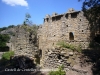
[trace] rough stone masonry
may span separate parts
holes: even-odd
[[[40,64],[42,68],[57,68],[62,64],[64,65],[66,72],[67,70],[67,75],[70,75],[72,73],[78,75],[92,75],[88,72],[90,72],[90,69],[91,65],[87,65],[87,66],[82,68],[80,65],[80,55],[77,54],[79,53],[75,53],[68,49],[60,48],[57,47],[57,43],[61,41],[65,41],[67,43],[72,44],[76,46],[82,45],[80,46],[84,49],[88,48],[90,40],[89,41],[90,37],[89,23],[85,16],[82,14],[85,14],[81,11],[75,11],[75,10],[71,8],[66,13],[62,14],[53,13],[50,17],[50,15],[46,15],[46,17],[44,19],[44,24],[41,26],[39,26],[37,37],[38,48],[36,45],[35,47],[35,43],[33,43],[35,36],[34,34],[29,32],[25,30],[26,29],[21,27],[23,26],[18,26],[14,28],[9,29],[1,32],[4,34],[5,33],[11,34],[11,38],[9,42],[7,44],[11,50],[15,51],[15,55],[24,55],[31,58],[36,58],[34,57],[39,51],[40,50],[42,54]]]
[[[37,51],[39,51],[37,46],[35,46],[34,39],[36,42],[34,33],[29,32],[28,30],[30,26],[23,26],[25,25],[19,26],[21,25],[17,26],[13,28],[8,29],[1,32],[1,34],[9,34],[11,38],[7,44],[7,45],[9,48],[9,50],[14,51],[16,57],[17,56],[23,55],[33,59],[36,57],[34,56],[40,52]],[[24,28],[26,27],[27,29]]]
[[[51,15],[46,15],[46,17],[44,19],[44,23],[43,25],[39,27],[38,33],[39,45],[39,49],[43,50],[42,51],[42,55],[41,64],[42,66],[45,65],[45,61],[48,61],[44,59],[47,57],[46,56],[45,54],[46,54],[47,49],[50,49],[56,46],[59,41],[64,41],[70,44],[72,44],[76,46],[82,45],[80,46],[84,49],[88,48],[90,40],[89,41],[90,36],[89,23],[85,16],[84,17],[83,11],[76,11],[72,8],[70,9],[66,12],[67,13],[61,14],[54,13],[50,16]]]

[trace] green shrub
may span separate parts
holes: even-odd
[[[63,41],[61,41],[56,44],[59,45],[61,47],[70,49],[74,51],[77,50],[75,51],[81,52],[82,50],[81,45],[80,45],[77,47],[71,44],[69,44]]]
[[[10,57],[14,55],[14,52],[12,51],[8,51],[10,52],[7,52],[2,55],[2,59],[5,60],[10,60]]]
[[[0,66],[6,66],[11,65],[10,61],[10,57],[14,55],[14,52],[12,51],[8,51],[10,52],[7,52],[2,55],[2,59],[0,61]]]
[[[0,47],[5,47],[7,42],[10,40],[10,36],[7,34],[0,34]]]
[[[7,27],[2,27],[4,28],[0,28],[0,32],[7,29]]]
[[[22,25],[22,29],[23,27],[27,32],[31,32],[36,35],[37,34],[38,26],[36,25],[30,26],[26,24],[27,25]]]
[[[69,48],[67,49],[75,50],[75,46],[74,46],[71,44],[69,44],[63,41],[60,42],[59,41],[57,45],[59,45],[64,48]]]
[[[63,71],[63,65],[59,67],[57,71],[51,71],[50,70],[49,75],[66,75],[66,73],[67,72]]]
[[[75,46],[71,45],[69,45],[69,49],[70,49],[74,51],[75,50]]]
[[[82,52],[82,49],[80,44],[76,49],[78,52]]]
[[[56,44],[64,48],[69,48],[69,44],[68,44],[63,41],[61,41]]]

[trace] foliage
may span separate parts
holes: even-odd
[[[38,26],[34,24],[34,25],[31,26],[27,25],[22,25],[22,29],[23,27],[27,32],[31,32],[31,33],[36,35],[37,34]]]
[[[14,25],[10,25],[7,27],[0,28],[0,32],[9,28],[11,28],[16,27]]]
[[[83,4],[82,9],[84,13],[84,15],[87,19],[89,21],[89,25],[90,31],[91,32],[90,35],[91,40],[93,40],[95,36],[95,33],[99,33],[100,35],[100,0],[82,0],[84,1]],[[79,0],[79,1],[80,1],[81,0]]]
[[[32,26],[34,34],[35,33],[37,33],[38,27],[39,26],[35,24],[33,25]]]
[[[0,47],[5,47],[6,46],[6,42],[8,42],[10,38],[8,34],[0,34]]]
[[[16,26],[13,25],[9,25],[8,28],[12,28]]]
[[[0,28],[0,32],[7,29],[7,27],[2,27],[4,28]]]
[[[0,67],[1,65],[4,66],[8,66],[14,64],[10,62],[10,57],[14,55],[14,51],[7,51],[9,52],[5,52],[2,56],[2,59],[0,61]]]
[[[81,52],[82,50],[80,43],[78,47],[77,47],[71,44],[69,44],[63,41],[61,41],[56,44],[59,45],[61,47],[70,49],[74,51],[77,50],[75,51]]]
[[[28,12],[25,16],[25,19],[22,26],[25,30],[34,34],[37,35],[38,26],[36,24],[32,24],[32,22],[28,19],[32,17],[31,16]]]
[[[29,18],[31,18],[31,15],[28,13],[26,13],[24,22],[23,23],[24,25],[28,25],[32,24],[30,20],[29,22]]]
[[[63,71],[63,64],[61,67],[60,65],[57,71],[53,71],[49,72],[49,75],[66,75],[66,73],[67,72]]]
[[[69,45],[64,42],[65,41],[61,41],[57,43],[57,45],[61,45],[60,46],[65,48],[69,48]]]
[[[82,52],[81,44],[79,44],[79,46],[75,49],[79,52]]]
[[[100,39],[99,37],[98,40],[96,38],[97,41],[93,42],[95,41],[93,40],[96,40],[94,39],[97,35],[97,33],[100,37],[100,0],[82,0],[84,1],[83,4],[82,10],[83,10],[85,16],[89,22],[90,38],[91,38],[90,41],[89,47],[93,49],[94,50],[87,50],[87,52],[82,53],[85,55],[82,57],[87,57],[88,59],[84,61],[91,60],[91,61],[87,63],[95,64],[91,67],[92,73],[94,75],[100,75],[100,66],[99,68],[100,64],[100,60],[99,62],[100,56],[100,49],[99,51],[100,47],[100,43],[99,40],[100,41]],[[95,49],[98,48],[97,50]],[[99,44],[96,44],[98,43],[99,43]]]
[[[14,55],[14,52],[12,51],[8,51],[10,52],[7,52],[2,55],[2,59],[5,60],[10,60],[10,57]]]

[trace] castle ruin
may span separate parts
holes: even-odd
[[[72,8],[68,10],[69,11],[63,14],[59,14],[59,16],[57,13],[53,13],[50,17],[50,15],[46,15],[45,19],[44,17],[44,22],[43,26],[40,26],[38,33],[39,45],[39,49],[43,50],[42,51],[42,59],[41,63],[43,64],[45,62],[44,58],[45,60],[46,55],[45,55],[47,50],[52,48],[56,46],[59,41],[65,41],[67,43],[72,44],[76,46],[81,45],[82,48],[84,49],[88,48],[90,40],[89,42],[90,35],[89,24],[89,23],[85,16],[84,17],[83,11],[76,11]]]
[[[39,61],[38,61],[41,68],[52,69],[58,68],[61,64],[63,64],[66,71],[66,75],[69,75],[73,73],[75,75],[92,75],[91,69],[92,65],[90,64],[83,64],[86,63],[86,62],[84,62],[85,59],[89,61],[88,62],[91,62],[91,60],[88,60],[87,56],[81,55],[81,53],[75,52],[67,48],[63,48],[58,46],[57,43],[61,42],[62,41],[66,42],[66,43],[74,45],[76,47],[81,46],[82,49],[86,49],[89,47],[90,41],[90,29],[89,22],[84,15],[83,11],[75,11],[75,10],[71,8],[66,13],[60,14],[54,13],[50,16],[51,15],[46,15],[45,19],[44,17],[44,21],[43,25],[39,26],[38,31],[36,36],[33,32],[35,31],[30,31],[30,27],[33,30],[30,26],[24,26],[26,25],[19,26],[5,30],[0,33],[5,34],[9,34],[11,37],[10,41],[7,44],[8,47],[15,52],[15,56],[18,56],[23,55],[28,57],[34,60],[34,61],[37,65],[36,59],[37,59],[36,55],[39,55]],[[88,54],[92,56],[94,52],[97,55],[99,55],[99,52],[96,51],[92,52],[88,50],[84,50],[82,51],[87,52],[89,53]],[[97,59],[95,56],[94,57]],[[82,58],[83,57],[85,58]]]

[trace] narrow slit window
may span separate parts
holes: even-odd
[[[47,18],[47,23],[49,20],[49,18]]]

